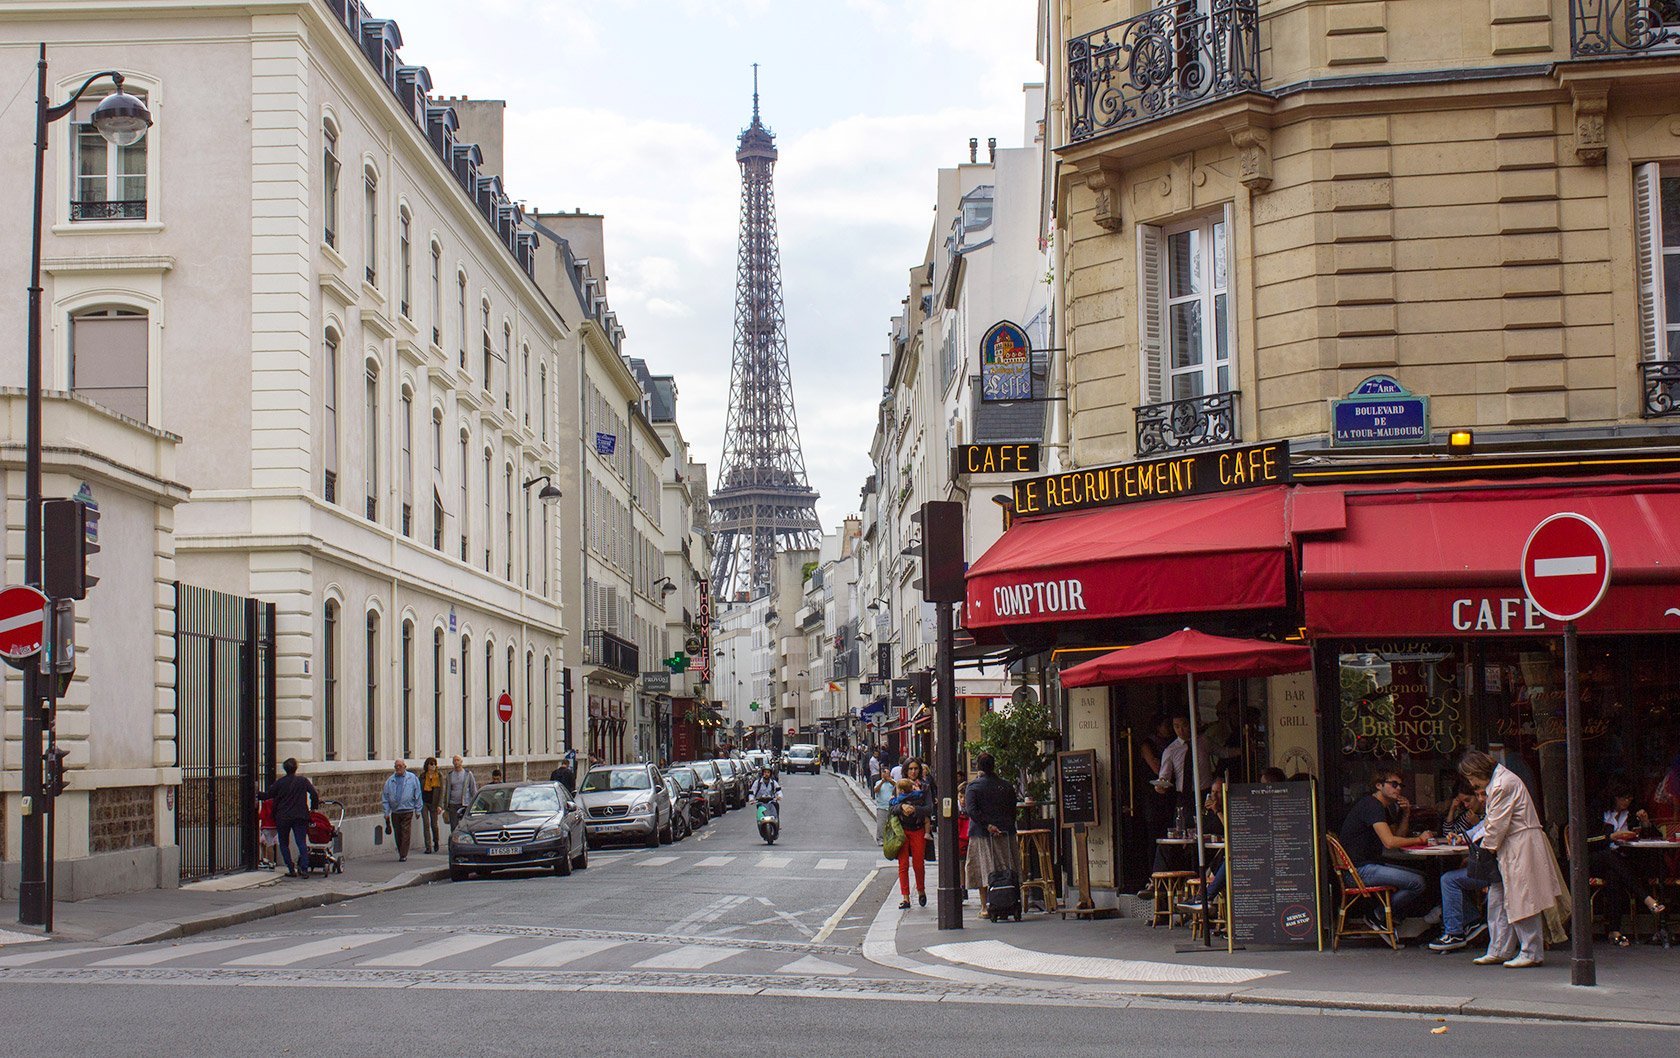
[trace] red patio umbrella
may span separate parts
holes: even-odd
[[[1155,640],[1115,651],[1062,671],[1059,682],[1068,689],[1185,676],[1190,715],[1190,752],[1194,790],[1199,796],[1201,780],[1195,707],[1195,682],[1198,677],[1221,678],[1261,677],[1310,669],[1312,655],[1309,647],[1211,635],[1187,628]],[[1198,865],[1206,872],[1201,809],[1197,805],[1193,812],[1196,821]]]

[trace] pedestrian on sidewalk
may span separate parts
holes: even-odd
[[[877,843],[884,842],[886,825],[891,811],[893,798],[897,795],[896,785],[885,771],[881,770],[875,774],[871,787],[871,791],[876,809],[877,825]]]
[[[422,788],[419,779],[408,771],[405,760],[398,759],[393,762],[393,774],[387,779],[382,792],[382,805],[386,821],[386,832],[395,836],[399,862],[406,862],[411,844],[413,819],[423,808]]]
[[[968,782],[964,794],[964,815],[969,821],[969,838],[965,880],[968,887],[978,889],[980,897],[980,913],[984,917],[991,876],[996,872],[1011,871],[1020,876],[1020,858],[1017,837],[1018,794],[1013,784],[999,779],[995,776],[995,758],[991,753],[983,752],[975,758],[975,766],[980,774]]]
[[[1482,751],[1468,750],[1457,766],[1474,791],[1486,793],[1486,827],[1481,846],[1496,853],[1500,877],[1489,887],[1488,904],[1489,945],[1486,953],[1473,961],[1480,966],[1501,963],[1508,968],[1528,968],[1543,965],[1547,914],[1567,914],[1568,894],[1529,790],[1518,775]],[[1591,923],[1576,923],[1576,928],[1591,929]]]
[[[559,783],[566,787],[568,794],[575,794],[576,784],[575,772],[567,760],[563,759],[551,773],[550,781]],[[662,770],[669,766],[662,764]]]
[[[910,905],[909,873],[914,872],[919,903],[924,908],[927,903],[925,888],[926,835],[929,812],[924,800],[924,792],[908,777],[897,782],[898,793],[892,800],[892,811],[897,813],[905,834],[905,840],[899,851],[898,872],[902,899],[899,909],[908,909]]]
[[[449,827],[453,833],[466,809],[476,796],[478,787],[475,775],[469,770],[464,768],[462,757],[456,754],[452,759],[452,771],[445,776],[445,804]]]
[[[260,797],[258,805],[259,842],[259,868],[273,870],[279,862],[278,833],[273,813],[273,800],[267,797]]]
[[[426,757],[420,776],[422,804],[422,830],[425,853],[436,853],[440,847],[438,818],[442,807],[443,777],[435,757]]]
[[[265,796],[272,801],[282,860],[285,864],[288,877],[308,877],[310,865],[308,842],[309,813],[318,806],[320,800],[316,789],[308,778],[298,774],[298,761],[290,756],[282,764],[284,775],[272,784]],[[295,842],[298,858],[294,864],[291,845]]]

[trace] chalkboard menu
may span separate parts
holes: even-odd
[[[1234,784],[1226,786],[1227,895],[1230,945],[1322,946],[1320,927],[1319,836],[1314,784],[1309,781],[1259,784]]]
[[[1057,799],[1061,826],[1071,826],[1085,824],[1094,825],[1098,822],[1095,772],[1096,760],[1095,750],[1061,751],[1057,755],[1058,770]]]

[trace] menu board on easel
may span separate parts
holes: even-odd
[[[1320,837],[1316,807],[1316,784],[1308,780],[1282,783],[1234,784],[1226,786],[1227,930],[1229,946],[1322,947],[1320,894]]]
[[[1096,782],[1096,750],[1061,751],[1057,755],[1057,801],[1060,824],[1065,827],[1084,825],[1094,825],[1098,822]]]

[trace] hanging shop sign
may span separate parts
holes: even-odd
[[[699,650],[694,652],[697,659],[695,666],[697,680],[702,683],[709,683],[712,670],[712,639],[711,632],[712,604],[709,587],[709,580],[703,578],[698,581],[697,611],[694,628],[699,640]]]
[[[1331,401],[1332,425],[1331,442],[1334,447],[1423,444],[1430,442],[1429,397],[1411,394],[1392,377],[1378,374],[1365,379],[1345,398]]]
[[[1037,443],[983,443],[957,445],[953,450],[953,477],[968,474],[1036,474],[1041,468],[1041,445]]]
[[[1031,342],[1023,328],[1009,321],[1000,321],[987,330],[981,341],[980,364],[982,402],[995,402],[1033,399],[1031,366],[1032,360]]]
[[[1076,470],[1013,482],[1014,509],[1017,517],[1024,517],[1155,500],[1184,497],[1286,483],[1289,479],[1288,441],[1278,441],[1238,448],[1193,453],[1146,461]]]

